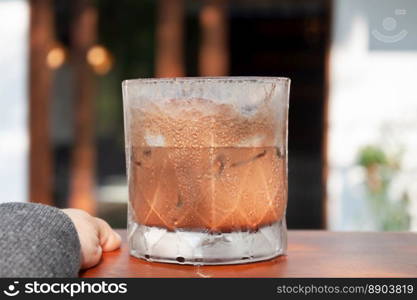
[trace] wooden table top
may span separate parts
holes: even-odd
[[[104,253],[101,263],[97,266],[80,273],[80,277],[275,277],[417,277],[417,234],[413,233],[340,232],[318,231],[289,231],[289,240],[288,255],[267,261],[240,265],[210,266],[194,266],[147,262],[129,255],[126,240],[125,230],[117,230],[123,236],[123,244],[121,249],[112,252]]]

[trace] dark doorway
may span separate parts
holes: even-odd
[[[230,12],[230,27],[231,75],[236,76],[252,75],[261,76],[281,76],[291,78],[290,108],[289,119],[289,196],[287,214],[288,227],[292,229],[303,228],[324,228],[324,189],[322,181],[324,169],[323,158],[324,124],[325,96],[326,48],[328,43],[330,10],[327,1],[262,1],[256,2],[236,1],[231,3]]]

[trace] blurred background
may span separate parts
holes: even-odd
[[[0,202],[15,201],[32,201],[64,207],[77,207],[103,217],[116,227],[125,227],[127,194],[125,169],[121,81],[130,78],[186,76],[282,76],[291,78],[289,134],[289,197],[287,217],[289,229],[300,229],[417,231],[417,2],[411,0],[171,0],[0,0]]]

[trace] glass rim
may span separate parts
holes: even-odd
[[[159,83],[165,83],[190,82],[194,83],[203,82],[217,82],[221,83],[232,82],[248,82],[271,83],[282,82],[286,83],[290,83],[291,79],[287,77],[260,76],[200,76],[194,77],[175,77],[153,78],[143,78],[127,79],[122,81],[122,86],[126,86],[130,83],[140,83],[144,84]]]

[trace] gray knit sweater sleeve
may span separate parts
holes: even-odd
[[[80,250],[80,244],[77,232],[70,218],[59,209],[49,206],[31,203],[5,203],[0,205],[0,277],[74,277],[78,275],[81,257]]]

